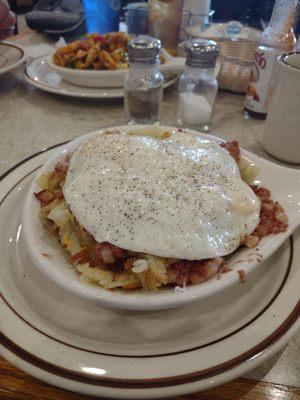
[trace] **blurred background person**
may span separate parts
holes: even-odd
[[[16,21],[15,20],[15,16],[13,12],[11,11],[9,6],[6,0],[0,0],[0,40],[4,40],[5,39],[13,34],[13,29]]]

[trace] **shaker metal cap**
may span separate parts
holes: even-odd
[[[211,40],[201,39],[195,39],[186,42],[185,50],[186,52],[186,65],[194,67],[205,68],[211,68],[215,67],[217,57],[219,53],[219,49],[217,43]]]
[[[156,64],[160,62],[160,58],[161,40],[152,37],[144,35],[140,35],[129,41],[127,46],[128,48],[128,54],[129,62],[136,62],[148,64]]]

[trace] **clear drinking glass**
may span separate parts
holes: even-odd
[[[149,32],[150,35],[157,38],[161,40],[163,46],[171,55],[176,55],[177,44],[178,42],[180,29],[181,19],[183,4],[184,0],[148,0],[148,10]]]
[[[83,4],[85,13],[86,28],[88,33],[92,33],[97,32],[102,34],[107,32],[118,31],[119,29],[120,10],[121,6],[121,0],[107,1],[109,0],[83,0]]]

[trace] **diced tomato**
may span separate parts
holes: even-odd
[[[246,275],[244,270],[242,269],[238,270],[237,273],[238,273],[240,282],[244,283],[245,281]]]
[[[75,262],[81,263],[85,263],[89,262],[89,251],[87,247],[85,247],[79,252],[71,256],[71,260]]]
[[[99,35],[95,35],[94,37],[93,35],[93,41],[96,43],[101,43],[105,42],[105,38]]]
[[[182,287],[185,286],[187,280],[187,276],[190,262],[185,260],[174,263],[171,266],[167,271],[168,283],[171,284],[177,285]]]

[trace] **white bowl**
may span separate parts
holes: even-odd
[[[124,79],[128,69],[122,70],[81,70],[57,66],[53,60],[53,53],[48,56],[47,61],[52,68],[65,80],[75,85],[96,88],[106,88],[123,87]],[[184,70],[185,58],[171,56],[170,54],[163,50],[162,53],[165,58],[165,62],[159,66],[160,71],[165,74],[170,73],[178,74]]]
[[[280,234],[267,236],[260,241],[259,246],[260,260],[253,256],[253,249],[239,249],[230,257],[229,264],[232,270],[222,275],[220,279],[215,277],[198,285],[188,287],[183,292],[177,292],[173,288],[160,290],[156,292],[136,291],[128,292],[120,290],[110,291],[97,286],[81,283],[78,275],[74,268],[68,261],[63,251],[55,239],[50,237],[48,233],[42,226],[39,217],[40,203],[34,198],[34,193],[40,190],[34,180],[27,195],[23,212],[24,239],[29,253],[36,267],[49,278],[63,288],[94,303],[112,308],[135,310],[155,310],[179,307],[215,294],[229,286],[239,282],[238,270],[243,269],[247,275],[264,259],[271,255],[284,241],[299,224],[300,220],[300,192],[294,182],[299,181],[299,172],[273,164],[254,155],[243,151],[243,155],[247,156],[261,168],[260,183],[270,189],[274,198],[282,204],[288,215],[290,223],[288,231]],[[37,177],[52,170],[57,161],[63,160],[67,153],[74,150],[83,142],[103,131],[98,131],[80,137],[67,144],[61,146],[60,150],[44,164],[38,172]],[[136,130],[142,134],[155,134],[158,130],[162,132],[169,131],[176,132],[177,128],[173,128],[162,126],[153,126],[139,125],[109,128],[113,130],[117,129],[126,133]],[[203,136],[220,142],[221,140],[215,137],[189,130],[190,134]]]

